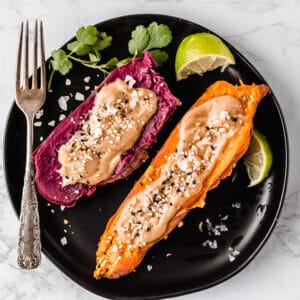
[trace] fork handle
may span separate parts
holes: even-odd
[[[17,261],[19,266],[24,269],[33,269],[39,266],[41,259],[41,251],[40,228],[38,204],[34,180],[34,172],[32,159],[33,129],[33,118],[27,118],[27,151],[25,172],[23,190],[21,203],[20,222],[18,249],[18,256]]]

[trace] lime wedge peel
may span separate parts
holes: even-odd
[[[213,70],[219,67],[222,67],[221,71],[223,71],[227,66],[231,64],[235,64],[235,60],[234,57],[229,49],[220,38],[210,33],[203,32],[201,33],[191,34],[183,39],[180,44],[177,50],[175,61],[175,69],[177,80],[186,79],[189,75],[196,74],[201,75],[207,71]]]
[[[250,181],[248,187],[252,187],[257,185],[263,181],[264,179],[268,177],[273,161],[273,157],[271,149],[269,144],[267,140],[258,130],[254,130],[249,149],[247,151],[243,159],[243,163],[245,164],[247,173],[249,177]]]

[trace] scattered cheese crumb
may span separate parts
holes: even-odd
[[[65,208],[65,206],[60,206],[61,211],[63,211]]]
[[[85,89],[86,91],[90,89],[90,86],[85,86]]]
[[[66,237],[62,237],[60,241],[62,246],[63,246],[67,245],[68,241],[67,243],[67,238]]]
[[[55,212],[55,210],[54,209],[49,210],[52,211],[50,212],[54,214]]]
[[[171,253],[167,253],[166,256],[167,257],[171,256],[172,254]]]
[[[66,233],[67,233],[67,230],[66,229],[62,230]]]
[[[47,206],[51,206],[51,203],[47,203]]]
[[[82,93],[78,92],[76,92],[74,99],[78,101],[82,101],[86,98],[85,97]]]
[[[70,84],[71,86],[71,80],[67,78],[65,82],[65,85],[69,86]]]
[[[43,139],[43,136],[40,136],[40,139],[38,140],[43,141],[44,137]]]

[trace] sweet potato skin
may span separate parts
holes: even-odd
[[[96,253],[96,268],[94,272],[94,277],[99,280],[101,277],[112,278],[118,278],[132,272],[140,263],[147,252],[154,244],[168,235],[186,215],[190,209],[197,207],[204,207],[206,195],[208,191],[218,186],[221,180],[230,175],[234,166],[244,153],[248,150],[253,128],[253,120],[257,106],[262,98],[270,91],[267,85],[244,85],[234,86],[225,81],[217,81],[207,89],[205,93],[200,97],[190,109],[194,108],[213,98],[226,95],[235,97],[240,101],[242,108],[247,119],[242,128],[225,146],[224,149],[209,176],[205,179],[202,189],[194,196],[187,199],[170,221],[166,231],[159,239],[142,247],[136,248],[121,242],[115,229],[117,220],[123,208],[132,197],[142,190],[153,180],[159,177],[161,168],[166,162],[166,157],[175,151],[179,138],[179,127],[181,122],[175,127],[163,146],[140,179],[136,183],[115,214],[111,217],[101,238],[98,244],[98,249]]]

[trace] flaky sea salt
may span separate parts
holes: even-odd
[[[82,101],[86,98],[85,97],[82,93],[78,92],[76,92],[74,99],[77,101]]]
[[[37,121],[39,122],[34,122],[34,126],[37,127],[41,127],[42,123],[43,122]]]
[[[228,252],[228,258],[230,262],[233,262],[240,253],[240,251],[235,248],[231,247],[229,247],[228,250],[229,254]]]
[[[36,113],[35,117],[36,119],[40,119],[43,115],[44,113],[43,109],[41,109]]]
[[[239,202],[234,202],[236,203],[232,203],[232,207],[235,208],[239,208],[237,209],[241,208],[241,203]]]
[[[66,115],[62,114],[60,114],[58,120],[61,121],[65,118],[66,118]]]
[[[205,247],[208,245],[211,249],[217,249],[218,245],[217,246],[217,242],[216,240],[210,241],[211,240],[207,240],[201,244]]]
[[[152,270],[153,266],[151,265],[147,265],[147,271],[150,272]]]
[[[67,244],[68,242],[66,237],[62,237],[60,240],[62,246],[68,245]]]
[[[84,82],[89,83],[89,82],[91,78],[90,76],[86,76],[83,80]]]
[[[55,120],[51,120],[53,121],[48,122],[48,125],[52,127],[56,126],[55,125]]]
[[[70,97],[68,96],[61,96],[60,98],[59,96],[58,103],[58,104],[61,110],[67,111],[67,101],[68,101]]]
[[[131,88],[133,87],[136,82],[136,81],[132,76],[128,75],[127,74],[124,81],[127,83],[128,83],[128,87]]]

